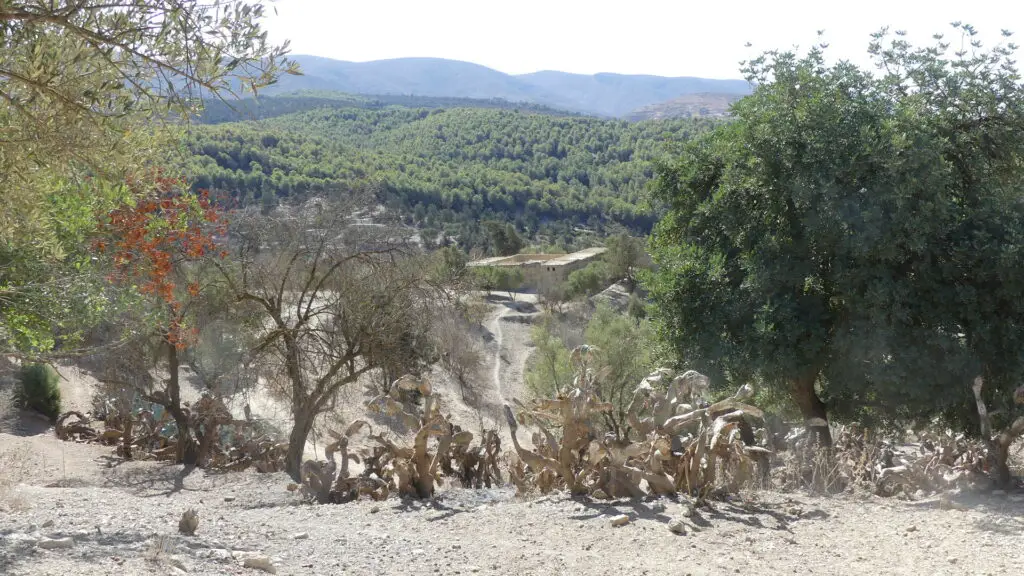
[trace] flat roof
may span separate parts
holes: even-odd
[[[606,252],[606,247],[595,247],[582,250],[569,254],[557,254],[553,255],[543,254],[522,254],[507,256],[490,257],[470,262],[466,266],[476,267],[481,266],[520,266],[538,264],[542,264],[550,266],[562,266],[589,259]]]
[[[546,262],[547,265],[556,266],[562,266],[588,259],[600,255],[607,251],[607,248],[603,247],[595,247],[586,249],[559,257]]]

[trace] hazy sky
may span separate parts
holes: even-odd
[[[934,32],[949,33],[949,22],[959,20],[973,24],[988,43],[999,41],[999,30],[1005,28],[1017,32],[1013,39],[1024,45],[1024,3],[1020,0],[861,0],[838,2],[799,0],[706,0],[694,2],[683,0],[367,0],[276,0],[277,15],[265,22],[273,40],[291,39],[293,54],[310,54],[344,60],[359,61],[412,56],[449,58],[477,63],[511,74],[552,70],[582,73],[609,72],[721,78],[739,77],[738,62],[761,50],[811,45],[818,29],[824,29],[831,57],[850,59],[865,65],[869,34],[883,26],[909,31],[912,41],[927,42]]]

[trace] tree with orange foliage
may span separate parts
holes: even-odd
[[[197,445],[189,425],[189,414],[181,403],[179,372],[182,352],[195,343],[198,331],[190,322],[190,313],[204,292],[201,263],[209,258],[222,259],[227,255],[215,238],[227,236],[227,220],[204,190],[197,194],[188,193],[180,180],[157,176],[157,192],[114,210],[108,215],[104,227],[105,235],[94,244],[97,250],[112,257],[113,271],[109,278],[114,284],[136,291],[150,302],[154,326],[159,336],[169,375],[163,390],[144,391],[144,398],[165,408],[174,419],[178,430],[177,461],[191,467],[196,465],[199,457]]]

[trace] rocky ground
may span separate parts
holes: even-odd
[[[118,574],[264,574],[264,570],[244,565],[267,562],[277,574],[515,574],[519,575],[726,574],[1014,574],[1024,562],[1024,498],[1011,494],[945,503],[936,498],[911,503],[869,496],[820,498],[761,491],[695,511],[683,500],[596,502],[559,495],[520,500],[507,488],[479,491],[447,488],[435,502],[391,500],[320,506],[302,504],[287,488],[286,476],[249,473],[206,475],[200,471],[182,479],[179,467],[149,463],[118,463],[105,458],[106,452],[91,446],[67,445],[63,453],[80,464],[95,456],[92,467],[48,483],[31,479],[16,490],[22,508],[0,514],[0,573],[16,576]],[[189,507],[199,512],[199,526],[194,536],[180,535],[177,522]],[[25,438],[2,436],[0,443],[6,451]],[[612,526],[620,514],[629,518],[624,526]]]

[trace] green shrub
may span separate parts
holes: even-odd
[[[20,398],[23,406],[33,409],[53,419],[57,418],[61,411],[61,395],[59,387],[60,376],[53,367],[47,364],[34,364],[24,366],[20,372],[21,390]]]

